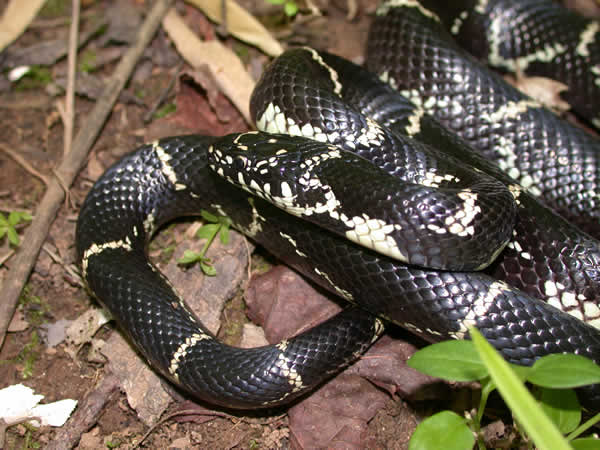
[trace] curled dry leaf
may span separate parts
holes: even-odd
[[[316,291],[314,287],[296,273],[284,266],[277,266],[266,273],[252,278],[245,295],[246,302],[249,308],[248,315],[254,322],[262,325],[265,331],[265,336],[270,343],[276,343],[283,339],[297,334],[325,320],[341,310],[338,305]]]
[[[230,50],[216,40],[203,42],[196,36],[177,13],[175,9],[171,9],[163,20],[163,25],[179,52],[193,68],[208,67],[220,89],[240,111],[248,123],[251,123],[249,108],[249,99],[255,83],[245,69],[239,58]]]
[[[571,108],[569,104],[560,97],[561,92],[568,90],[568,86],[558,81],[549,78],[536,76],[527,76],[523,74],[518,74],[515,78],[511,77],[507,80],[521,91],[539,102],[546,107],[558,113],[566,112]]]
[[[0,52],[19,36],[20,36],[37,14],[47,0],[12,0],[5,9],[2,17],[0,20]]]
[[[319,448],[366,448],[365,441],[367,424],[384,405],[388,399],[387,395],[376,388],[366,380],[358,376],[341,374],[300,403],[291,408],[289,412],[292,448],[302,449]]]
[[[147,425],[151,425],[157,422],[170,403],[171,397],[164,389],[160,378],[133,349],[120,333],[113,333],[103,347],[102,353],[109,361],[108,366],[109,370],[118,377],[121,388],[125,393],[129,404],[136,412],[139,418]]]
[[[420,398],[428,396],[422,393],[440,385],[433,379],[407,367],[405,361],[415,350],[414,346],[401,340],[384,337],[365,354],[360,361],[292,407],[289,412],[290,420],[290,437],[292,448],[365,448],[369,446],[365,440],[367,424],[390,398],[375,384],[391,393]],[[299,333],[306,328],[322,321],[339,311],[340,307],[319,292],[309,283],[297,274],[284,266],[277,266],[266,273],[252,278],[245,295],[249,316],[255,321],[262,324],[269,342],[274,343]]]
[[[225,6],[227,31],[237,38],[261,49],[267,54],[271,56],[277,56],[283,52],[283,49],[279,42],[272,37],[268,30],[249,13],[233,0],[226,0]],[[222,10],[222,2],[211,0],[186,0],[200,9],[213,21],[219,23],[223,23]]]

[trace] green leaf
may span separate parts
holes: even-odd
[[[576,439],[576,438],[584,433],[589,429],[597,424],[600,420],[600,413],[598,413],[593,416],[585,421],[585,422],[577,427],[577,429],[570,433],[567,437],[567,439],[572,440]]]
[[[511,369],[512,369],[522,382],[528,381],[528,377],[531,371],[531,367],[529,366],[523,366],[514,364],[510,364]]]
[[[216,274],[216,270],[212,265],[208,259],[203,259],[200,263],[201,268],[205,275],[210,276],[215,276]]]
[[[18,235],[14,228],[11,227],[7,229],[7,236],[9,241],[12,245],[17,246],[20,244],[20,240]]]
[[[549,418],[544,413],[534,398],[500,354],[490,345],[476,328],[470,328],[469,332],[472,340],[482,360],[488,368],[490,376],[496,385],[498,391],[512,412],[518,422],[540,450],[570,450],[569,445],[565,439]]]
[[[549,388],[571,388],[600,383],[600,367],[590,360],[582,356],[573,354],[551,354],[538,359],[533,365],[527,380],[536,385]]]
[[[220,226],[219,224],[211,223],[210,224],[206,224],[199,228],[195,236],[201,239],[212,239],[218,231]]]
[[[590,438],[585,438],[577,439],[571,442],[571,445],[574,450],[597,450],[600,446],[600,441],[599,439],[588,437]]]
[[[449,450],[465,450],[472,449],[475,442],[475,438],[472,432],[466,424],[466,419],[451,411],[442,411],[426,419],[419,424],[411,437],[409,444],[409,450],[436,450],[440,449]]]
[[[205,210],[201,210],[201,217],[206,221],[213,223],[218,223],[219,221],[219,217]]]
[[[268,2],[274,5],[282,5],[287,0],[267,0]]]
[[[563,434],[569,433],[577,428],[581,420],[581,408],[577,396],[573,390],[569,389],[555,389],[541,388],[540,400],[542,409],[554,423]]]
[[[13,211],[9,213],[8,219],[8,223],[12,226],[14,226],[18,224],[21,220],[21,213],[20,213],[16,211]]]
[[[412,368],[429,375],[449,380],[465,382],[479,380],[487,376],[488,372],[478,355],[472,342],[468,341],[445,341],[425,347],[414,354],[408,361],[408,365]]]
[[[229,242],[229,226],[225,224],[222,224],[220,230],[220,240],[222,244],[227,245]]]
[[[31,221],[32,217],[29,213],[25,212],[13,211],[9,214],[8,220],[8,224],[14,226],[24,221]]]
[[[8,224],[8,222],[5,216],[1,213],[0,214],[0,226],[7,226]]]
[[[293,1],[287,1],[284,6],[284,10],[285,14],[289,17],[292,17],[296,15],[298,11],[298,7],[296,3]]]
[[[6,233],[7,232],[7,228],[5,227],[0,226],[0,239],[2,239]]]
[[[203,258],[202,254],[189,250],[185,250],[183,256],[178,260],[177,261],[178,264],[192,264],[202,260]]]

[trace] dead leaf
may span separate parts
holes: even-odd
[[[101,308],[91,308],[75,319],[67,329],[66,340],[68,347],[66,351],[72,355],[76,353],[81,345],[89,342],[99,329],[110,320],[107,311]]]
[[[64,341],[67,335],[67,331],[73,322],[73,321],[65,319],[61,319],[53,323],[46,324],[42,324],[40,327],[43,332],[43,336],[45,340],[48,347],[52,348],[58,345]]]
[[[17,309],[14,314],[9,324],[8,328],[8,332],[20,332],[25,330],[29,328],[29,324],[25,318],[22,310]]]
[[[91,180],[96,180],[105,172],[106,168],[100,161],[96,152],[92,152],[89,159],[87,166],[87,177]]]
[[[242,7],[232,0],[226,0],[225,5],[227,31],[237,38],[259,48],[271,56],[278,56],[284,51],[278,41],[274,39],[267,29]],[[222,9],[222,2],[211,0],[186,0],[190,3],[201,9],[211,20],[220,24],[223,24]]]
[[[0,21],[0,52],[24,32],[27,27],[35,17],[44,4],[46,0],[11,0],[6,8]]]
[[[521,73],[509,79],[508,81],[525,94],[534,99],[546,107],[558,113],[568,111],[571,107],[568,102],[564,101],[560,96],[561,93],[568,90],[568,85],[549,78],[536,76],[528,76]]]
[[[138,32],[142,22],[141,12],[141,8],[136,8],[132,2],[124,2],[120,1],[114,3],[106,12],[106,20],[108,24],[108,29],[102,35],[100,39],[100,45],[105,46],[110,42],[114,42],[127,45],[132,44],[136,40]]]
[[[105,81],[96,75],[85,72],[79,72],[77,76],[75,87],[77,94],[93,100],[100,98],[103,94],[106,86]],[[124,89],[119,95],[119,101],[122,103],[129,103],[143,105],[144,103],[134,95]],[[55,78],[53,85],[61,87],[64,92],[66,90],[67,82],[67,77],[65,76]]]
[[[445,385],[441,383],[439,379],[426,375],[407,366],[406,362],[418,348],[413,345],[400,339],[394,339],[388,336],[383,336],[354,364],[348,368],[347,373],[353,373],[365,378],[394,396],[398,395],[404,399],[408,398],[422,400],[428,398],[439,398],[447,389]]]
[[[236,107],[220,92],[215,84],[206,84],[205,90],[198,86],[191,78],[183,74],[178,85],[176,99],[177,108],[174,114],[167,116],[168,121],[197,133],[213,135],[223,135],[248,129],[245,120],[240,114]],[[201,68],[196,72],[204,72]],[[212,96],[212,104],[208,98]]]
[[[238,109],[242,114],[248,123],[251,123],[249,108],[249,100],[255,83],[249,75],[237,55],[216,40],[204,42],[199,39],[189,28],[173,7],[163,20],[163,26],[182,56],[192,67],[197,68],[204,66],[208,67],[213,77],[220,89]]]
[[[366,448],[363,440],[368,422],[372,419],[379,409],[383,407],[388,399],[387,395],[362,378],[356,375],[342,374],[326,384],[288,412],[291,432],[290,440],[293,448],[300,449],[327,448]]]
[[[251,323],[246,323],[243,327],[242,336],[241,341],[239,345],[242,348],[253,348],[268,345],[269,343],[265,336],[264,330],[260,327]]]
[[[249,309],[247,314],[254,322],[263,325],[268,342],[274,343],[297,334],[325,320],[341,310],[339,305],[316,291],[314,287],[296,273],[284,266],[276,266],[267,273],[252,278],[245,295],[245,299]]]
[[[138,417],[148,426],[155,424],[169,405],[171,398],[162,386],[161,379],[132,348],[120,333],[113,333],[104,347],[103,355],[109,360],[108,369],[119,378],[121,387],[125,393],[129,404],[137,413]]]
[[[13,48],[9,48],[4,52],[1,64],[2,67],[9,68],[18,66],[41,65],[51,65],[67,54],[68,48],[68,41],[65,37],[60,39],[45,40],[26,47]],[[81,32],[78,39],[78,48],[82,48],[107,22],[102,18],[92,22],[87,26],[85,31]]]

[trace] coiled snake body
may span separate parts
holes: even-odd
[[[342,59],[310,49],[290,50],[277,59],[258,82],[250,105],[258,128],[264,131],[213,138],[195,135],[167,138],[142,147],[109,169],[91,190],[80,212],[76,239],[83,275],[91,289],[154,367],[183,388],[206,401],[243,409],[286,403],[358,356],[381,331],[381,322],[363,310],[377,314],[432,341],[467,336],[468,326],[476,326],[508,360],[527,365],[545,353],[576,352],[600,362],[600,333],[594,326],[600,319],[598,304],[600,244],[540,203],[537,199],[570,214],[594,204],[597,144],[589,135],[568,126],[529,100],[520,100],[492,74],[485,84],[468,71],[484,72],[470,57],[427,57],[459,50],[430,36],[438,25],[429,10],[411,0],[395,0],[383,5],[371,35],[369,66],[392,84],[384,84],[374,75]],[[198,323],[166,279],[149,263],[145,251],[149,238],[161,224],[179,215],[196,214],[202,209],[229,216],[236,227],[315,282],[365,309],[351,308],[305,334],[270,347],[243,351],[222,345]],[[405,67],[419,64],[418,54],[424,57],[420,74],[404,81],[389,66],[406,42],[423,44],[421,51],[410,47]],[[465,140],[482,144],[486,160],[424,112],[439,113],[442,122],[463,131]],[[484,111],[457,104],[472,90],[479,98],[484,87],[490,92]],[[464,91],[455,98],[432,96],[447,87],[447,78],[457,81],[459,72]],[[508,175],[487,161],[494,152],[504,153]],[[600,404],[595,386],[587,388],[586,405],[596,409]],[[538,155],[554,151],[559,163],[538,164]],[[421,36],[403,31],[418,17]],[[542,125],[528,126],[530,108]],[[524,101],[522,108],[500,114],[507,106]],[[488,119],[487,126],[473,124],[476,116]],[[562,146],[549,145],[555,136]],[[563,177],[571,183],[561,187]]]

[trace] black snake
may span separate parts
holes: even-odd
[[[569,217],[587,213],[587,231],[600,238],[595,199],[598,143],[586,133],[573,128],[502,82],[447,40],[438,15],[412,0],[393,0],[381,6],[370,35],[368,65],[379,77],[338,57],[310,49],[289,50],[274,61],[257,84],[250,106],[258,128],[274,134],[253,132],[216,138],[195,135],[167,138],[142,147],[110,168],[94,185],[81,209],[75,239],[86,283],[153,366],[185,390],[212,403],[241,408],[265,407],[289,401],[357,357],[381,331],[381,322],[360,308],[351,308],[309,332],[267,348],[242,350],[221,345],[199,324],[166,279],[149,263],[145,251],[149,238],[165,221],[204,209],[229,216],[236,227],[312,280],[351,302],[432,341],[466,337],[469,326],[475,326],[509,360],[524,365],[547,353],[576,352],[600,362],[600,332],[592,326],[599,323],[600,244],[540,203],[539,199]],[[600,408],[600,391],[593,385],[583,398],[590,408]],[[494,243],[486,252],[478,244],[485,237]],[[458,133],[464,140],[447,131],[439,122]],[[541,162],[543,154],[551,154],[550,162]],[[507,173],[490,163],[493,158]],[[466,142],[484,154],[474,153]],[[445,245],[451,254],[439,251]]]

